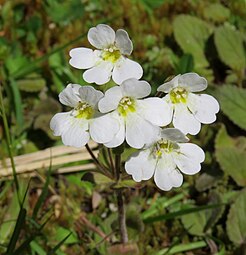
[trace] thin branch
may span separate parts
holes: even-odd
[[[116,172],[113,160],[112,153],[110,148],[107,148],[108,152],[109,159],[111,167],[114,177],[116,177]]]
[[[94,162],[97,167],[101,170],[103,174],[110,178],[112,178],[112,177],[108,172],[107,170],[98,160],[91,149],[87,143],[85,146],[87,150]]]

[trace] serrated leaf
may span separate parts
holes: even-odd
[[[220,59],[227,65],[233,69],[237,70],[241,70],[245,68],[245,54],[243,44],[243,38],[239,31],[236,31],[233,27],[227,26],[221,26],[215,30],[215,36],[214,34],[215,43]]]
[[[243,129],[246,130],[246,120],[245,116],[246,110],[246,89],[235,87],[237,86],[228,85],[224,85],[218,89],[218,93],[219,101],[221,105],[221,108],[223,112],[230,120]]]
[[[204,67],[208,67],[209,64],[205,56],[204,52],[205,48],[205,44],[212,31],[209,25],[205,22],[196,17],[191,16],[187,15],[180,15],[175,18],[173,25],[174,31],[174,35],[177,42],[184,52],[192,55],[194,59],[195,65],[196,68]]]
[[[245,232],[246,226],[246,219],[245,215],[246,209],[246,190],[245,188],[237,198],[235,202],[231,207],[228,216],[226,226],[227,224],[227,233],[230,240],[236,244],[240,245],[241,244],[245,243],[246,239],[246,230]]]
[[[223,171],[234,179],[235,182],[240,186],[245,186],[246,184],[246,161],[244,160],[246,157],[246,152],[244,146],[238,146],[238,141],[239,143],[242,139],[243,138],[238,139],[234,139],[234,140],[227,135],[224,125],[222,127],[218,133],[216,139],[215,148],[216,146],[216,158],[220,165]]]
[[[216,153],[218,162],[220,163],[220,165],[224,172],[231,176],[234,180],[239,186],[246,186],[246,163],[245,159],[246,157],[246,153],[235,148],[220,148],[222,149],[218,149]]]

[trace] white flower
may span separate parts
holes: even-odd
[[[119,130],[119,125],[117,120],[113,118],[108,114],[104,115],[98,112],[98,107],[97,109],[98,101],[103,97],[103,93],[97,90],[90,86],[81,86],[77,84],[69,84],[59,95],[59,99],[62,104],[73,108],[74,109],[68,112],[58,113],[52,118],[50,123],[50,127],[53,131],[55,136],[61,136],[64,144],[69,146],[80,147],[84,146],[88,142],[91,137],[95,142],[102,143],[109,142]],[[110,132],[107,131],[110,129]]]
[[[149,95],[151,91],[150,85],[145,81],[139,81],[133,78],[125,81],[119,86],[113,87],[106,91],[105,96],[99,102],[98,106],[100,112],[104,113],[111,112],[113,117],[119,119],[120,129],[111,142],[103,143],[108,147],[116,147],[123,143],[125,139],[130,146],[134,148],[142,148],[147,143],[151,142],[158,132],[159,128],[156,126],[165,126],[171,122],[171,110],[167,103],[161,99],[152,97],[141,100],[143,98]]]
[[[195,94],[191,92],[197,92],[205,90],[207,86],[207,82],[205,78],[201,77],[195,73],[186,73],[188,74],[179,75],[175,77],[170,81],[160,86],[157,90],[163,92],[168,93],[163,99],[170,105],[172,106],[173,112],[173,123],[174,127],[180,129],[183,133],[195,135],[200,131],[201,127],[201,123],[208,124],[213,123],[216,119],[216,114],[219,110],[219,105],[216,99],[210,95],[204,94]]]
[[[115,83],[120,84],[126,79],[133,78],[140,79],[143,74],[143,70],[141,66],[136,62],[125,57],[130,55],[133,49],[132,43],[126,31],[122,29],[118,29],[115,34],[115,31],[109,26],[104,24],[100,24],[95,27],[91,28],[88,33],[88,40],[97,50],[88,49],[83,47],[79,48],[72,49],[69,54],[70,54],[71,58],[69,63],[74,67],[80,69],[90,69],[84,72],[83,77],[86,82],[91,83],[95,82],[96,84],[101,85],[106,83],[110,80],[111,76]]]
[[[136,182],[150,179],[154,174],[154,180],[157,186],[162,190],[168,191],[173,187],[180,187],[183,181],[183,177],[182,173],[192,175],[200,171],[201,167],[200,163],[204,161],[205,155],[202,149],[196,145],[191,143],[186,143],[188,140],[183,133],[177,129],[171,128],[167,129],[163,129],[160,133],[160,136],[152,146],[142,150],[132,155],[128,160],[125,165],[126,172],[131,175]]]

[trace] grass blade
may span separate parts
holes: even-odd
[[[49,255],[54,255],[57,250],[61,247],[70,236],[72,233],[71,231],[66,237],[62,240],[51,250],[46,254]]]
[[[44,201],[47,196],[48,192],[48,189],[50,181],[52,165],[52,163],[51,159],[52,159],[50,156],[50,165],[48,171],[46,180],[40,196],[39,196],[38,200],[35,205],[32,216],[33,219],[36,219],[38,214],[38,212],[40,209]]]
[[[11,137],[9,128],[7,118],[3,101],[2,89],[2,85],[0,82],[0,103],[1,113],[3,121],[5,134],[6,136],[6,140],[9,156],[11,161],[11,165],[13,174],[14,181],[16,189],[19,205],[21,204],[19,190],[19,184],[17,176],[15,164],[13,155],[13,151]]]
[[[21,231],[25,223],[26,213],[27,211],[25,210],[27,209],[21,208],[18,216],[14,231],[8,246],[7,250],[6,255],[13,255],[14,250],[19,237]]]
[[[183,254],[182,252],[188,251],[205,247],[207,246],[207,243],[204,241],[197,241],[199,242],[195,242],[186,244],[180,244],[175,246],[170,249],[168,248],[161,250],[158,252],[153,255],[165,255],[181,253]]]
[[[188,214],[198,212],[204,210],[212,209],[218,207],[225,205],[223,204],[214,204],[206,206],[201,206],[192,208],[188,208],[180,210],[180,211],[168,213],[163,215],[161,215],[154,217],[150,217],[143,220],[145,224],[146,223],[151,223],[159,221],[169,220],[175,218]]]

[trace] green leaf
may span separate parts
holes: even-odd
[[[240,186],[245,186],[246,184],[246,161],[244,160],[246,157],[246,152],[244,147],[240,146],[237,145],[239,145],[242,138],[238,139],[234,139],[234,140],[228,136],[224,127],[223,125],[222,127],[218,133],[216,139],[216,157],[223,171],[234,179],[235,182]]]
[[[173,25],[174,31],[174,35],[177,42],[184,52],[192,55],[195,63],[195,67],[199,68],[204,67],[208,67],[209,64],[205,56],[204,52],[205,48],[205,44],[212,31],[209,25],[205,22],[196,17],[191,16],[187,15],[178,15],[175,19]]]
[[[207,210],[202,210],[191,214],[183,215],[181,219],[183,224],[185,228],[190,234],[199,236],[203,236],[207,231],[208,230],[214,226],[221,216],[224,210],[224,206],[218,206]],[[220,194],[214,191],[212,191],[209,196],[209,200],[208,205],[220,204],[222,205],[222,200]]]
[[[245,159],[246,157],[246,152],[239,151],[237,148],[220,148],[222,149],[218,149],[216,153],[218,162],[220,163],[220,165],[224,172],[225,172],[232,177],[239,186],[246,186],[246,163]]]
[[[231,207],[228,215],[227,224],[226,222],[227,228],[227,233],[230,240],[234,243],[239,245],[245,243],[246,239],[246,219],[245,215],[246,209],[246,190],[245,188],[237,198],[235,202]]]
[[[38,92],[42,90],[46,85],[46,81],[38,75],[34,73],[27,76],[23,79],[16,81],[17,84],[20,90],[27,92]]]
[[[180,59],[179,64],[176,69],[178,69],[175,71],[179,74],[183,74],[189,72],[191,72],[193,70],[194,64],[193,58],[191,54],[184,54]]]
[[[206,216],[206,211],[200,211],[200,212],[184,215],[181,219],[184,226],[187,231],[192,235],[203,236],[204,234],[204,228],[206,224],[207,221]]]
[[[46,253],[44,249],[35,241],[32,241],[30,244],[32,251],[34,251],[39,255],[46,255]]]
[[[206,19],[216,22],[223,22],[229,18],[230,16],[230,10],[221,4],[219,3],[213,3],[209,5],[204,9],[204,15]]]
[[[62,239],[56,246],[47,253],[47,255],[54,255],[58,250],[67,240],[72,234],[72,232],[70,232],[67,236]]]
[[[224,85],[218,89],[218,93],[219,101],[221,105],[221,108],[223,112],[230,120],[243,129],[246,130],[246,120],[245,116],[246,110],[246,89],[240,88],[230,85]]]
[[[64,244],[73,244],[78,242],[78,240],[76,236],[76,235],[69,230],[65,228],[61,227],[60,226],[57,230],[55,238],[59,241],[59,240],[63,240],[64,238],[70,234],[70,235],[66,240],[65,242],[64,240]]]
[[[23,111],[23,107],[21,95],[17,84],[15,80],[11,80],[10,82],[10,86],[12,91],[14,103],[15,108],[16,120],[19,133],[21,132],[24,125]]]
[[[240,32],[235,30],[233,27],[227,26],[221,26],[215,30],[215,36],[214,34],[215,43],[220,59],[227,65],[233,69],[237,70],[241,70],[245,68],[246,61],[245,60],[245,53],[243,45],[243,37],[240,33]]]

